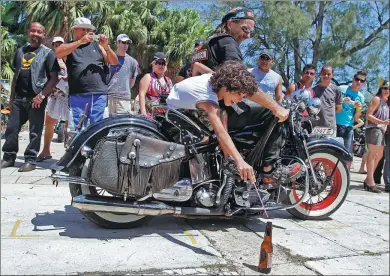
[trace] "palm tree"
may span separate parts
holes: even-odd
[[[15,41],[11,38],[7,28],[2,26],[1,29],[1,78],[4,79],[12,79],[12,78],[14,74],[11,64],[12,64],[12,60],[14,56],[16,45]]]

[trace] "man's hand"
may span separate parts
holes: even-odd
[[[289,113],[290,112],[286,109],[280,106],[273,112],[274,115],[279,118],[279,122],[283,122],[288,119]]]
[[[37,95],[37,96],[33,98],[32,103],[32,107],[35,108],[40,108],[40,104],[42,103],[43,99],[40,95]]]
[[[236,161],[237,168],[240,174],[240,176],[243,181],[247,181],[249,180],[252,184],[256,182],[256,179],[254,173],[253,168],[242,159],[237,162]]]
[[[362,103],[361,103],[358,101],[356,101],[354,105],[355,108],[361,110],[363,106]]]
[[[344,98],[343,99],[344,104],[345,103],[349,103],[353,101],[349,98],[351,97],[346,97]]]
[[[80,42],[80,44],[86,44],[92,42],[94,39],[94,33],[92,32],[90,32],[88,33],[79,40]]]
[[[99,43],[104,49],[107,49],[109,46],[109,38],[106,36],[102,34],[100,34],[100,38]]]

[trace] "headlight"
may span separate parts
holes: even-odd
[[[310,101],[311,95],[310,91],[307,89],[298,89],[293,93],[291,97],[294,100],[292,101],[298,102],[296,103],[302,102],[306,104]]]
[[[311,117],[315,117],[319,114],[321,105],[321,102],[319,98],[314,98],[308,101],[307,105],[306,109],[308,113]]]

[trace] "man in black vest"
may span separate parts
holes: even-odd
[[[118,59],[116,53],[110,48],[108,37],[102,34],[98,35],[94,35],[95,26],[92,25],[90,20],[86,18],[77,18],[72,28],[74,32],[75,40],[69,43],[65,43],[56,48],[56,57],[66,59],[66,64],[68,72],[69,95],[71,112],[73,119],[74,128],[78,126],[87,104],[86,115],[84,119],[84,126],[86,126],[89,120],[91,124],[96,122],[102,119],[107,102],[108,82],[109,69],[106,63],[113,65],[118,65]]]
[[[214,71],[216,67],[229,60],[235,60],[242,61],[243,59],[239,45],[245,40],[250,38],[254,30],[255,22],[254,14],[251,10],[241,7],[237,7],[229,11],[222,19],[222,21],[213,34],[200,49],[193,54],[192,77],[204,73],[210,73]],[[289,112],[268,96],[259,88],[258,92],[253,96],[247,98],[262,106],[256,114],[250,114],[251,109],[244,101],[226,108],[222,102],[219,107],[226,110],[228,119],[224,118],[225,123],[229,129],[239,129],[247,125],[249,121],[254,120],[260,122],[264,122],[264,128],[272,122],[273,117],[278,117],[280,122],[285,121],[288,117]],[[264,154],[263,167],[261,173],[264,183],[270,183],[274,182],[273,173],[276,170],[274,164],[279,156],[282,143],[281,124],[278,124],[274,129],[267,143]],[[292,179],[298,177],[301,172],[301,167],[299,163],[294,163],[288,167],[288,177]]]
[[[51,49],[42,44],[45,34],[45,29],[43,25],[37,22],[32,22],[27,31],[29,39],[29,44],[18,49],[15,55],[13,65],[15,69],[15,74],[11,86],[10,107],[11,111],[5,135],[5,142],[2,149],[4,153],[0,168],[12,167],[15,163],[16,155],[18,151],[18,136],[22,126],[29,120],[29,134],[30,142],[24,153],[25,163],[19,168],[18,172],[25,172],[34,170],[37,154],[39,152],[44,121],[46,101],[46,97],[51,93],[58,81],[58,73],[60,69],[54,53]]]

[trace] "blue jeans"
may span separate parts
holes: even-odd
[[[83,125],[86,127],[88,123],[92,124],[102,119],[104,114],[105,106],[106,108],[107,97],[105,94],[101,94],[85,95],[79,94],[81,95],[70,95],[69,99],[70,101],[70,107],[74,124],[74,128],[76,128],[80,121],[81,117],[84,112],[85,106],[88,102],[88,106],[86,112],[86,116],[84,120]]]
[[[384,172],[384,176],[383,176],[387,189],[390,189],[390,134],[385,134],[385,142],[386,144],[384,150],[385,157]]]
[[[339,137],[343,138],[345,147],[353,156],[353,142],[354,134],[353,127],[351,126],[347,126],[337,125],[337,137]]]

